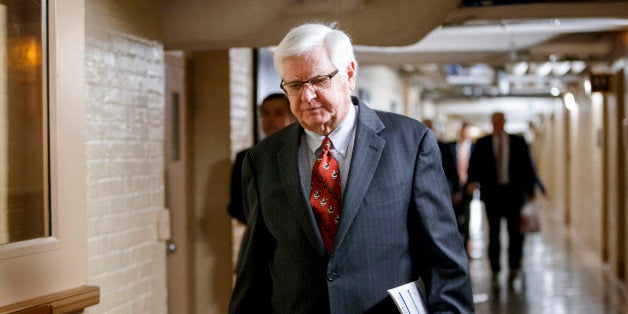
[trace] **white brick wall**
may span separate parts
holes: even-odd
[[[162,44],[123,34],[91,28],[86,29],[86,83],[87,153],[88,253],[89,283],[101,287],[101,304],[88,309],[88,313],[167,313],[166,261],[164,243],[158,241],[156,227],[157,212],[164,205],[163,151],[164,129],[164,57]]]
[[[253,53],[251,49],[247,48],[234,48],[229,50],[230,64],[230,112],[231,122],[230,120],[231,132],[230,137],[232,145],[232,159],[234,159],[236,154],[240,151],[249,147],[253,144],[252,115],[252,63]]]
[[[252,97],[253,68],[252,64],[253,52],[250,48],[233,48],[229,50],[230,64],[230,121],[231,157],[233,161],[237,153],[240,151],[250,147],[253,143],[253,126]],[[245,230],[245,225],[232,218],[232,262],[234,274],[237,261],[237,257],[239,253],[240,244]]]

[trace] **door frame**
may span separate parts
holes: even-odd
[[[165,185],[165,205],[170,213],[171,238],[166,247],[167,253],[167,269],[168,313],[195,313],[195,297],[193,233],[193,222],[192,199],[193,183],[189,175],[191,166],[189,108],[189,94],[188,61],[185,53],[165,51],[166,72],[165,79],[165,103],[166,109],[164,147]]]

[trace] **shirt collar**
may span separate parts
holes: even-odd
[[[353,134],[356,118],[356,111],[355,106],[351,103],[346,117],[328,136],[332,143],[333,148],[344,157],[346,156],[351,138]],[[306,144],[313,155],[320,147],[322,140],[326,137],[305,129],[304,128]]]

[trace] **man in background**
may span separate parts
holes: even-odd
[[[282,93],[274,93],[265,97],[261,104],[260,109],[262,128],[263,133],[268,137],[283,128],[296,121],[290,110],[290,103],[286,95]],[[242,181],[242,163],[248,149],[237,153],[233,168],[231,180],[231,196],[228,210],[231,216],[241,222],[246,223],[243,206]]]
[[[520,272],[524,235],[520,228],[522,207],[526,200],[534,198],[534,187],[537,181],[536,174],[528,146],[523,137],[506,133],[504,129],[506,120],[503,112],[494,112],[491,117],[493,133],[477,140],[470,158],[468,172],[469,192],[479,187],[481,194],[481,199],[484,203],[489,225],[489,256],[493,277],[493,283],[496,288],[499,284],[498,277],[501,269],[500,260],[500,230],[502,218],[506,218],[509,238],[508,253],[509,273],[508,280],[511,285]]]
[[[430,128],[437,138],[437,142],[441,156],[442,166],[447,180],[447,184],[453,199],[453,194],[457,186],[458,178],[458,173],[457,175],[455,160],[453,159],[455,155],[451,153],[449,143],[438,140],[438,132],[435,128],[433,121],[430,119],[426,119],[422,121],[428,128]]]
[[[466,189],[468,162],[470,155],[472,142],[468,133],[469,125],[464,122],[458,133],[457,141],[447,142],[438,141],[438,145],[441,152],[442,165],[451,195],[451,200],[456,216],[459,231],[463,239],[468,254],[469,251],[469,224],[470,212],[469,207],[472,195],[467,193]],[[422,122],[436,133],[431,119],[427,119]]]
[[[468,170],[469,160],[473,145],[469,132],[469,125],[464,121],[458,131],[457,140],[447,144],[447,153],[451,156],[443,159],[449,159],[453,164],[453,173],[455,173],[451,180],[452,187],[452,202],[457,218],[459,230],[463,238],[467,252],[469,252],[469,242],[470,236],[469,232],[470,210],[470,203],[472,199],[472,193],[467,192]]]

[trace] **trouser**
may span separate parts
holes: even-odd
[[[500,233],[502,217],[507,220],[508,237],[509,241],[508,246],[508,261],[510,269],[518,270],[521,265],[524,237],[520,227],[521,215],[521,210],[523,203],[523,199],[520,193],[515,192],[508,186],[499,186],[483,197],[489,226],[489,245],[488,250],[491,267],[493,272],[496,273],[500,271],[500,256],[501,252]]]
[[[468,243],[470,238],[469,226],[470,218],[470,205],[471,197],[466,196],[466,193],[462,198],[459,203],[454,205],[454,209],[456,216],[458,224],[458,229],[460,233],[463,238],[465,244],[465,248]]]

